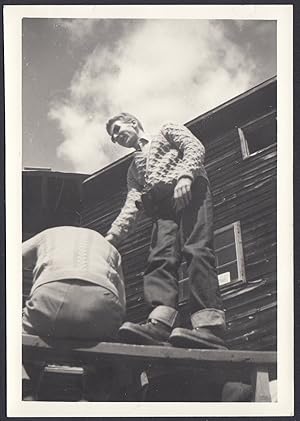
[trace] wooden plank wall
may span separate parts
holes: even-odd
[[[226,312],[229,341],[232,347],[240,349],[275,349],[276,345],[276,254],[277,239],[276,226],[276,144],[271,146],[244,160],[242,159],[239,138],[235,128],[222,138],[212,141],[207,149],[207,169],[211,183],[214,197],[215,230],[239,219],[241,227],[247,285],[243,284],[237,287],[229,287],[223,288],[222,293]]]

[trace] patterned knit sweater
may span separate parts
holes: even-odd
[[[33,270],[33,283],[31,294],[37,288],[46,283],[61,280],[68,280],[75,279],[84,280],[101,286],[113,292],[119,299],[125,309],[125,293],[121,263],[121,258],[118,252],[102,235],[92,229],[69,226],[62,226],[45,230],[26,241],[22,243],[23,268]]]
[[[198,176],[207,177],[204,165],[205,148],[201,142],[184,126],[169,123],[164,125],[156,136],[151,137],[147,155],[140,151],[136,151],[132,162],[129,168],[127,176],[127,181],[128,191],[125,203],[119,215],[113,223],[107,234],[111,234],[116,244],[120,243],[128,234],[134,225],[138,211],[135,202],[141,200],[141,194],[148,191],[157,184],[162,182],[168,184],[178,180],[183,177],[188,177],[193,180]]]

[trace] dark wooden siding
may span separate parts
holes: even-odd
[[[251,281],[259,276],[264,276],[276,270],[276,157],[276,143],[244,160],[242,159],[239,138],[235,129],[218,141],[222,143],[222,159],[209,159],[220,153],[217,142],[212,142],[207,148],[207,169],[211,184],[214,198],[215,230],[239,219],[241,225],[247,280]]]
[[[246,159],[242,158],[238,127],[276,108],[276,82],[273,81],[252,94],[246,95],[212,115],[201,117],[187,124],[191,131],[206,144],[206,166],[210,180],[214,199],[215,229],[240,220],[246,273],[246,283],[239,283],[222,287],[222,294],[226,311],[229,344],[235,349],[276,349],[276,283],[277,279],[276,268],[276,143]],[[118,214],[126,195],[126,174],[130,161],[130,156],[125,158],[117,165],[87,180],[84,184],[84,194],[82,220],[83,225],[93,228],[105,234],[111,223]],[[132,321],[140,321],[146,319],[147,311],[143,298],[143,286],[142,275],[147,261],[151,232],[151,220],[140,217],[136,229],[119,248],[122,255],[126,284],[128,319]]]
[[[47,228],[60,225],[80,225],[80,215],[82,182],[88,176],[80,174],[64,173],[48,171],[24,171],[22,175],[22,208],[23,240]]]
[[[247,283],[236,288],[225,287],[222,292],[226,312],[229,342],[233,348],[250,349],[274,349],[276,345],[276,262],[277,251],[276,214],[276,144],[271,146],[244,160],[242,158],[238,132],[236,127],[222,138],[212,142],[207,148],[207,169],[211,183],[214,198],[215,230],[235,221],[240,221]],[[222,159],[218,159],[220,152],[218,143],[222,143],[221,149]]]

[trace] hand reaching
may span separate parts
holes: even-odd
[[[111,234],[107,234],[105,237],[105,239],[109,242],[114,246],[116,246],[116,244],[114,236]]]

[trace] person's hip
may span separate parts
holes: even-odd
[[[136,202],[136,207],[141,210],[145,212],[147,216],[154,218],[164,218],[177,219],[178,217],[175,206],[174,194],[174,190],[178,180],[173,180],[173,183],[166,183],[162,181],[156,184],[150,189],[141,195],[141,200]],[[201,186],[209,186],[208,179],[201,176],[199,176],[192,182],[192,193],[197,189],[201,188]]]
[[[27,301],[23,313],[23,327],[26,332],[34,331],[39,335],[44,335],[56,337],[95,338],[103,339],[107,337],[113,337],[123,320],[125,311],[116,295],[107,289],[82,280],[71,280],[57,281],[42,285],[34,291]]]

